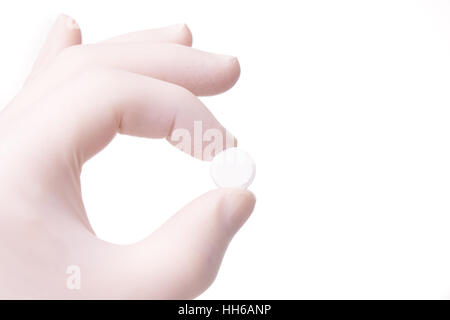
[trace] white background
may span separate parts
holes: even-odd
[[[293,298],[450,298],[450,5],[449,1],[133,1],[15,1],[0,2],[0,105],[6,105],[19,88],[52,22],[60,12],[72,15],[80,24],[85,42],[93,42],[126,32],[186,22],[194,34],[194,46],[204,50],[238,56],[242,67],[241,78],[235,88],[223,95],[202,99],[224,125],[238,137],[241,146],[253,156],[257,165],[257,176],[251,188],[257,196],[257,205],[253,215],[231,243],[216,281],[201,298]],[[99,237],[118,243],[129,243],[143,238],[187,202],[214,187],[209,174],[209,165],[190,158],[165,142],[119,136],[102,153],[87,164],[82,177],[84,202]]]

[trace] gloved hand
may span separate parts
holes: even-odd
[[[226,136],[226,131],[195,95],[218,94],[232,87],[239,77],[240,69],[237,58],[208,53],[190,48],[192,38],[188,27],[181,25],[127,34],[92,45],[81,45],[81,33],[75,22],[67,16],[60,16],[52,28],[32,71],[22,90],[0,114],[0,298],[113,299],[173,299],[194,298],[204,291],[214,280],[228,243],[252,212],[256,200],[251,192],[238,189],[218,189],[204,194],[183,208],[146,239],[132,245],[116,245],[97,239],[90,225],[81,198],[80,175],[83,164],[108,144],[117,133],[154,138],[166,138],[176,145],[170,134],[179,128],[192,133],[194,121],[202,121],[203,129],[217,129]]]

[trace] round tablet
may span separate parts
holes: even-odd
[[[238,148],[229,148],[216,155],[212,161],[211,168],[211,176],[218,187],[233,187],[246,189],[252,182],[255,176],[256,169],[255,164],[251,157],[244,151]]]

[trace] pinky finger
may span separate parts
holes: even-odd
[[[28,82],[38,73],[51,63],[56,56],[64,49],[68,47],[81,44],[81,32],[79,27],[73,18],[62,14],[57,19],[49,32],[46,40],[33,66],[33,68],[26,82]]]

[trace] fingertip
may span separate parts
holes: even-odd
[[[234,77],[236,81],[239,79],[241,71],[241,69],[239,61],[237,57],[232,57],[229,62],[230,64],[230,68],[232,71],[233,79]]]
[[[71,46],[81,44],[82,40],[81,32],[80,27],[76,20],[68,15],[64,14],[60,14],[56,20],[53,27],[53,37],[54,41],[60,42],[56,44],[60,49]]]
[[[227,55],[208,53],[203,52],[205,58],[204,61],[209,61],[203,64],[203,68],[207,74],[203,81],[199,81],[191,90],[197,95],[202,96],[207,96],[216,95],[224,92],[233,87],[240,77],[241,69],[239,61],[236,57]]]
[[[81,44],[81,31],[77,22],[69,16],[65,14],[60,14],[56,19],[49,31],[45,42],[34,65],[31,73],[26,81],[27,84],[34,78],[37,73],[45,67],[64,49],[72,46]]]
[[[165,31],[167,37],[168,42],[190,47],[191,46],[192,46],[193,37],[191,32],[189,28],[186,23],[181,23],[177,24],[171,25],[170,26],[160,29]]]
[[[183,44],[187,46],[192,46],[193,40],[192,32],[191,31],[185,22],[179,25],[180,30],[181,31],[179,31],[181,35],[182,43]]]
[[[211,94],[216,94],[224,92],[230,89],[235,85],[238,80],[240,76],[241,70],[240,64],[238,58],[231,56],[222,56],[221,62],[219,70],[223,70],[221,72],[219,71],[221,81],[217,83],[216,91]]]
[[[240,76],[241,70],[240,64],[238,58],[234,57],[231,57],[228,62],[229,66],[228,67],[230,73],[230,77],[229,88],[233,87],[234,85],[238,80]]]
[[[253,211],[256,203],[256,197],[252,192],[245,189],[237,188],[225,188],[224,191],[226,194],[222,201],[222,211],[225,216],[228,225],[232,234],[236,233],[248,219]]]
[[[62,13],[58,17],[55,24],[57,24],[63,26],[67,29],[70,30],[79,31],[80,29],[80,27],[76,20],[70,16]]]

